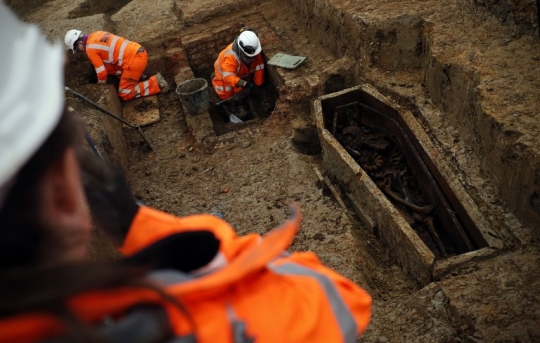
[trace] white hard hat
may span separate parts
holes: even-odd
[[[75,53],[74,43],[81,37],[82,33],[82,31],[74,29],[70,29],[72,30],[67,31],[64,38],[64,42],[67,48],[71,50]]]
[[[238,44],[240,48],[245,55],[249,57],[253,57],[260,53],[262,49],[260,42],[257,35],[252,31],[247,30],[241,33],[238,38]]]
[[[58,123],[62,113],[64,104],[63,71],[65,52],[60,42],[51,44],[41,32],[37,26],[20,21],[5,3],[0,2],[0,68],[2,79],[0,83],[0,208],[3,198],[8,192],[8,185],[20,169],[31,157],[45,141]]]

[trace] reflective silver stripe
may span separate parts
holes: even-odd
[[[172,285],[187,282],[195,279],[194,277],[186,273],[181,272],[177,270],[171,269],[162,269],[160,270],[151,271],[147,276],[152,280],[157,281],[166,286],[168,285]]]
[[[113,62],[114,54],[115,47],[117,42],[119,38],[118,36],[114,36],[113,40],[112,41],[108,50],[109,54],[109,60],[104,62],[108,63],[112,63]]]
[[[121,66],[123,59],[124,52],[126,47],[130,41],[126,39],[125,40],[122,44],[119,52],[117,65]]]
[[[143,95],[145,96],[149,95],[149,82],[148,80],[143,82],[142,83],[144,87],[144,91]]]
[[[256,342],[254,338],[247,335],[247,331],[246,324],[238,319],[235,314],[234,310],[230,304],[227,307],[227,315],[232,328],[233,338],[233,343],[251,343]]]
[[[103,66],[98,67],[100,68],[95,69],[96,73],[98,74],[105,70],[105,66],[101,65]]]
[[[236,72],[237,73],[239,72],[241,64],[240,60],[236,53],[235,54],[234,50],[230,49],[231,50],[227,50],[223,55],[224,58],[227,54],[232,54],[235,58],[238,64],[238,66]],[[223,79],[225,76],[221,68],[221,66],[218,59],[217,61],[216,59],[215,66],[216,68],[222,76]]]
[[[231,75],[235,75],[235,73],[231,72],[226,72],[222,73],[223,78],[224,78]]]
[[[119,89],[119,92],[123,94],[130,94],[131,92],[131,90],[125,89]]]
[[[109,47],[103,45],[97,44],[90,44],[86,46],[87,52],[89,49],[102,50],[108,52],[110,57],[110,51]],[[102,61],[105,63],[110,63],[110,61],[106,60]]]
[[[237,62],[238,66],[236,72],[237,74],[240,70],[241,65],[241,61],[239,57],[234,50],[230,49],[232,50],[228,50],[224,55],[224,56],[228,54],[232,54],[235,58]]]
[[[219,73],[222,74],[222,71],[220,67],[219,60],[218,58],[214,64],[214,66],[217,70],[218,68]]]
[[[221,91],[221,92],[225,91],[229,91],[233,90],[233,87],[229,86],[221,87],[223,86],[216,86],[213,88],[217,91]]]
[[[118,70],[116,73],[116,75],[121,75],[122,73],[122,71]]]
[[[107,46],[99,44],[91,44],[87,45],[86,49],[93,49],[107,51],[108,53],[108,60],[104,60],[105,63],[111,63],[113,62],[114,54],[115,47],[120,37],[118,36],[114,36],[110,45],[111,46]],[[124,51],[127,45],[130,41],[126,39],[125,39],[120,48],[118,60],[118,65],[121,65],[123,58]]]
[[[264,64],[260,64],[256,66],[255,70],[260,70],[264,69]]]
[[[300,265],[292,263],[286,263],[286,264],[275,266],[271,264],[267,266],[277,274],[288,275],[308,276],[315,278],[323,288],[329,301],[334,314],[337,320],[345,342],[355,343],[357,338],[358,329],[354,318],[345,304],[342,299],[331,280],[326,276]]]
[[[99,44],[90,44],[86,46],[87,51],[89,49],[93,49],[100,50],[109,51],[109,48],[110,47]]]

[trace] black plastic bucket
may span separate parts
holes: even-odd
[[[195,115],[208,111],[210,105],[208,91],[208,83],[205,79],[201,78],[193,78],[182,83],[176,88],[176,92],[179,96],[181,101],[185,108],[188,114]]]

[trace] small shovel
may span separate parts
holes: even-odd
[[[149,142],[144,135],[141,129],[138,125],[130,123],[126,121],[122,118],[113,113],[79,93],[73,90],[66,86],[65,90],[69,93],[80,98],[85,102],[92,105],[99,110],[120,121],[124,124],[129,127],[137,130],[145,142],[151,150],[153,150]]]

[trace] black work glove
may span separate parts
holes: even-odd
[[[250,90],[255,88],[256,86],[253,82],[249,81],[247,81],[240,79],[236,85],[237,87],[241,87],[247,90]]]
[[[87,72],[88,81],[89,83],[93,83],[93,84],[98,82],[98,77],[94,67],[90,64],[88,67],[88,74]]]
[[[127,181],[121,170],[93,154],[86,152],[79,152],[79,160],[81,168],[82,181],[93,221],[97,228],[102,230],[109,235],[115,245],[121,246],[128,232],[132,222],[139,208],[132,194]]]
[[[247,83],[248,82],[242,79],[240,79],[235,86],[238,87],[242,87],[242,88],[246,86]]]

